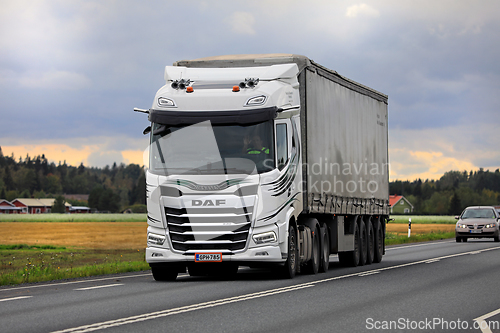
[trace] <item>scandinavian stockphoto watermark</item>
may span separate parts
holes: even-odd
[[[317,193],[376,193],[379,189],[380,181],[388,175],[390,167],[390,163],[382,163],[370,162],[366,157],[363,162],[357,163],[341,163],[328,161],[327,158],[319,158],[319,160],[311,164],[303,163],[302,168],[308,170],[308,192]]]
[[[175,130],[159,124],[155,124],[152,129],[153,136],[150,144],[144,153],[145,164],[149,170],[156,174],[167,176],[174,175],[195,175],[242,174],[249,175],[264,174],[279,169],[290,178],[300,170],[307,171],[307,179],[302,178],[298,185],[300,191],[322,194],[336,193],[357,195],[376,194],[379,190],[380,184],[387,182],[390,164],[382,158],[371,157],[353,162],[343,162],[341,156],[337,162],[324,157],[317,157],[308,163],[300,160],[300,154],[297,150],[293,150],[290,156],[284,156],[280,159],[278,149],[264,149],[259,150],[259,154],[248,154],[244,141],[232,140],[218,142],[213,128],[210,121],[205,121]]]
[[[496,330],[500,329],[500,321],[473,321],[471,322],[459,319],[453,320],[447,320],[443,318],[435,317],[437,318],[427,318],[420,320],[415,320],[407,318],[399,318],[396,320],[377,320],[373,318],[367,318],[365,322],[365,328],[369,330],[378,330],[382,331],[393,330],[405,330],[428,331],[453,330],[483,330],[487,329],[492,330]]]

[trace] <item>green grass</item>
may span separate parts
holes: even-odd
[[[143,213],[137,214],[0,214],[0,222],[147,222],[147,214]]]
[[[62,247],[46,246],[31,246],[23,244],[15,245],[0,245],[0,285],[7,285],[38,282],[81,277],[137,271],[148,270],[149,266],[144,260],[145,250],[124,250],[70,249]]]
[[[412,223],[419,224],[455,224],[457,221],[454,216],[442,216],[420,215],[391,215],[390,217],[395,220],[389,223],[404,223],[408,224],[410,217]]]
[[[406,235],[398,235],[394,233],[387,232],[385,242],[386,245],[393,245],[409,243],[414,243],[419,242],[440,240],[447,239],[455,237],[455,231],[449,232],[442,232],[438,231],[438,232],[431,231],[430,233],[422,234],[415,234],[408,237],[406,233]]]

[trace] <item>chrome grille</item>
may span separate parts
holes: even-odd
[[[178,251],[201,250],[227,250],[232,251],[241,250],[245,248],[251,224],[253,211],[253,206],[240,208],[191,208],[187,209],[183,208],[164,207],[168,230],[173,248]]]

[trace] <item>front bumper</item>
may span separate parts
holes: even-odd
[[[469,229],[457,228],[456,227],[455,232],[456,237],[473,238],[490,238],[499,237],[500,234],[499,229],[495,228],[473,229]]]
[[[218,253],[222,252],[222,261],[225,262],[252,263],[259,262],[264,263],[282,263],[287,259],[282,256],[281,250],[279,246],[268,245],[247,249],[246,251],[233,254],[231,254],[216,250],[212,251],[198,251],[195,253]],[[182,254],[174,253],[168,249],[156,247],[146,247],[146,261],[151,264],[160,263],[177,263],[182,262],[186,263],[195,262],[195,257],[194,253],[186,254]]]

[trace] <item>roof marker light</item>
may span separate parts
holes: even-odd
[[[233,86],[232,91],[235,92],[239,92],[240,90],[240,86],[235,86],[237,85]]]
[[[195,91],[194,90],[192,86],[188,86],[187,88],[186,86],[186,91],[187,93],[191,93]]]

